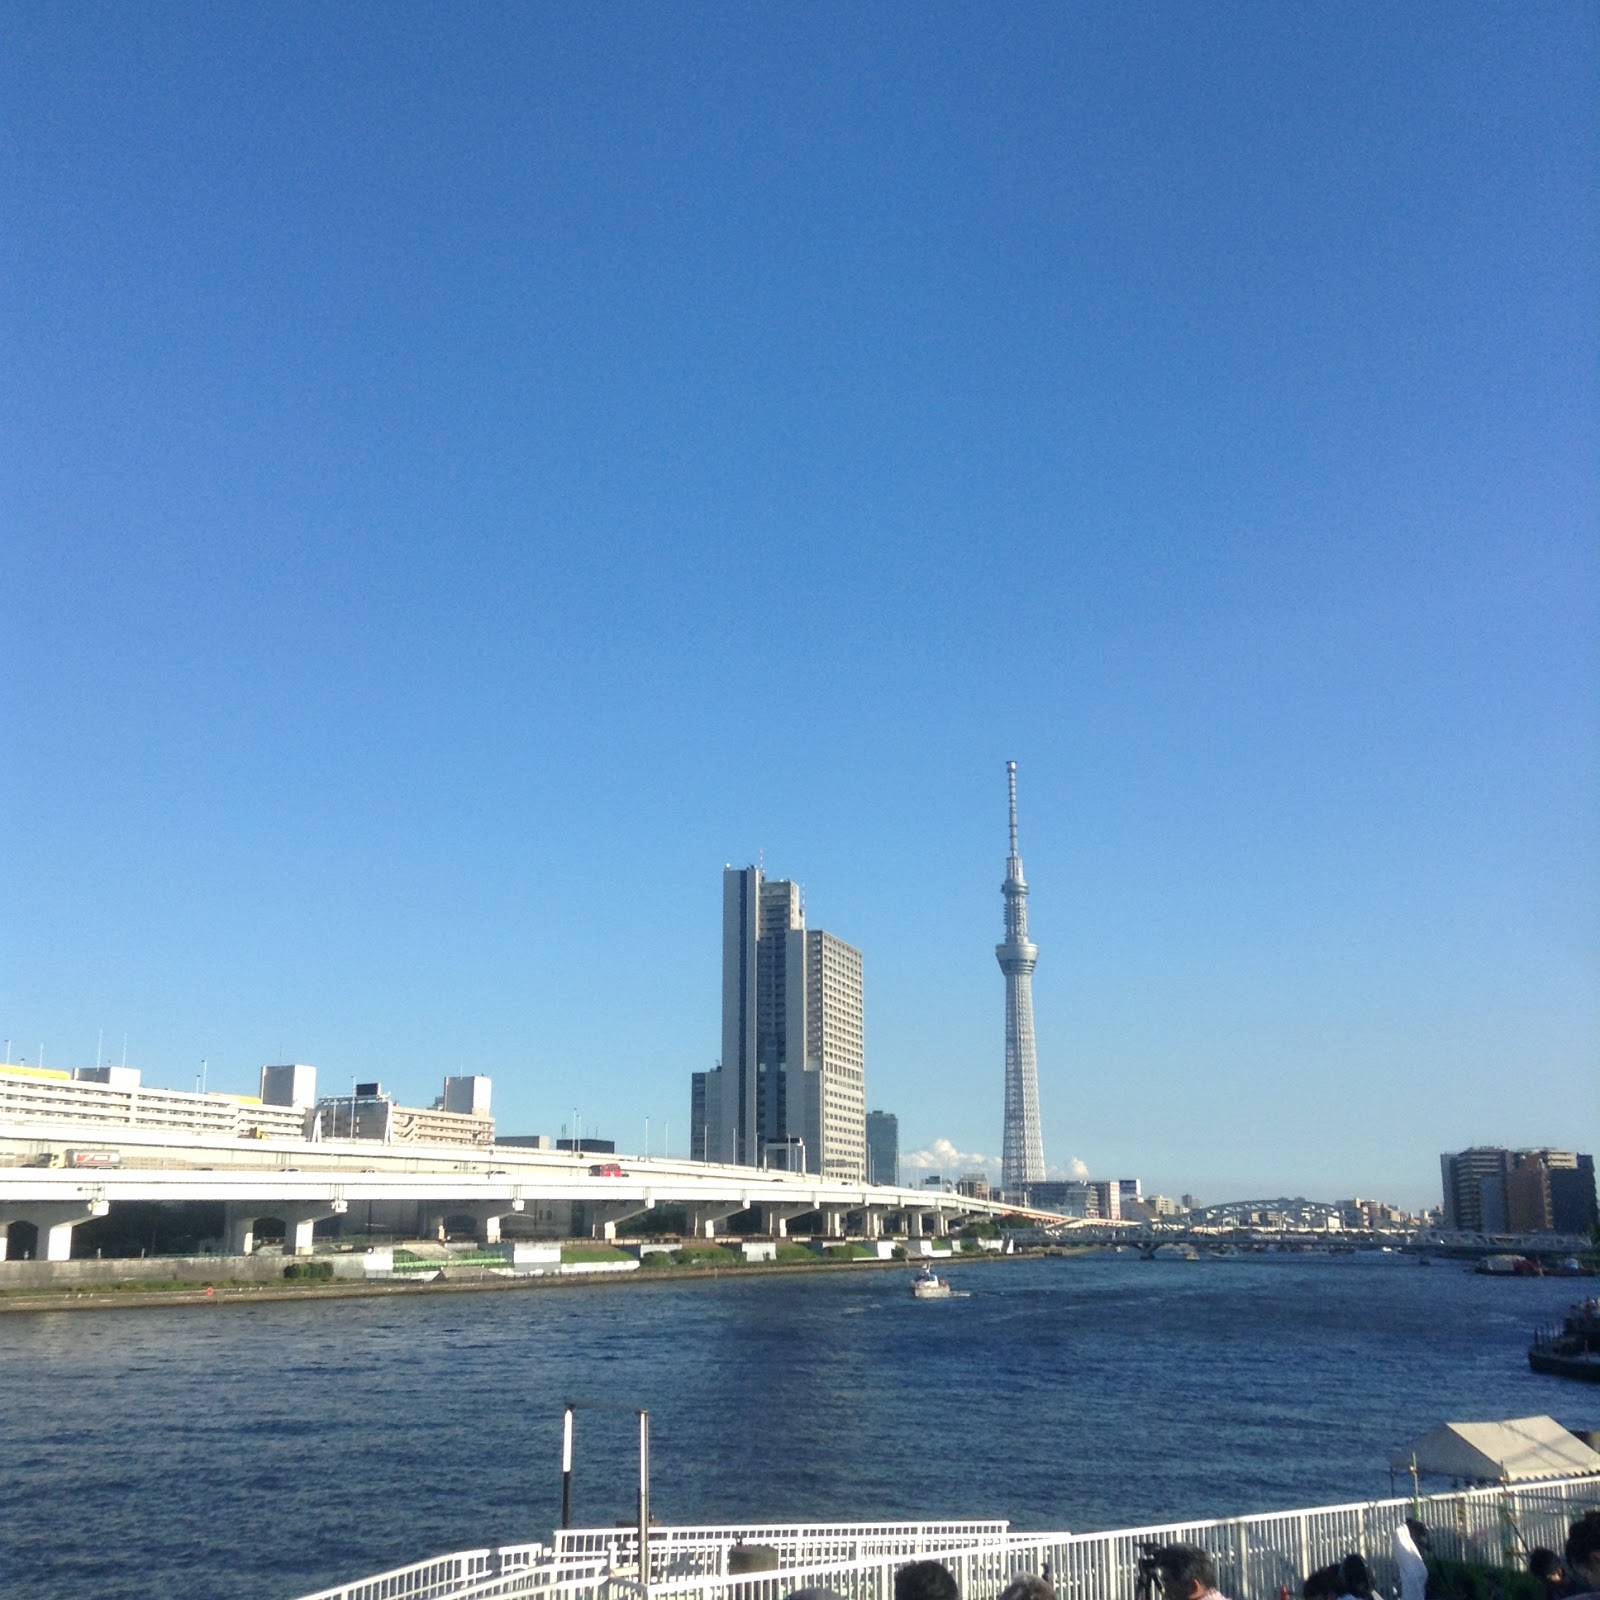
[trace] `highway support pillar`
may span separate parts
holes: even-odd
[[[229,1202],[225,1209],[226,1247],[230,1255],[249,1255],[254,1253],[256,1223],[263,1216],[279,1218],[285,1227],[284,1255],[307,1256],[312,1254],[315,1223],[328,1217],[345,1214],[349,1203],[341,1198],[312,1205],[275,1205],[271,1202]]]
[[[824,1236],[830,1239],[839,1239],[844,1237],[845,1231],[844,1225],[848,1208],[829,1205],[821,1208],[823,1226],[822,1231]]]
[[[743,1201],[735,1203],[721,1203],[689,1207],[687,1219],[689,1232],[694,1238],[711,1240],[716,1237],[717,1224],[747,1208]]]
[[[475,1204],[465,1209],[475,1222],[475,1235],[478,1242],[487,1245],[501,1243],[501,1221],[504,1214],[521,1212],[524,1208],[524,1201],[520,1198]]]
[[[254,1252],[255,1244],[254,1238],[256,1219],[253,1206],[248,1208],[241,1202],[227,1202],[225,1206],[225,1250],[230,1255],[249,1255]]]
[[[583,1201],[584,1215],[590,1237],[614,1243],[617,1236],[617,1226],[621,1221],[633,1216],[640,1215],[651,1209],[651,1203],[627,1200]]]
[[[783,1239],[788,1237],[788,1222],[796,1217],[804,1215],[814,1210],[814,1206],[807,1204],[794,1204],[792,1205],[765,1205],[761,1207],[765,1229],[774,1239]]]
[[[109,1214],[109,1203],[103,1199],[34,1203],[25,1208],[0,1208],[0,1260],[7,1259],[7,1230],[13,1221],[31,1222],[39,1231],[42,1248],[38,1253],[40,1259],[48,1261],[65,1261],[71,1258],[72,1230],[86,1221]]]
[[[348,1201],[337,1199],[313,1206],[292,1207],[283,1217],[286,1229],[284,1255],[309,1256],[313,1254],[314,1227],[316,1222],[335,1215],[342,1215],[348,1211]]]

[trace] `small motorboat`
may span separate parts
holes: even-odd
[[[947,1280],[942,1279],[929,1268],[925,1267],[913,1280],[911,1287],[913,1296],[918,1299],[949,1298],[953,1292]]]

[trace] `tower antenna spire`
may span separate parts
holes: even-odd
[[[1018,833],[1016,791],[1016,761],[1010,760],[1007,764],[1009,799],[1009,855],[1014,858],[1018,856]]]

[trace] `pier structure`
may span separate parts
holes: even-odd
[[[1009,825],[1009,851],[1003,885],[1005,939],[996,948],[997,959],[1005,978],[1005,1055],[1002,1190],[1009,1195],[1020,1195],[1028,1184],[1043,1182],[1046,1177],[1040,1119],[1031,981],[1039,953],[1028,937],[1027,906],[1028,889],[1019,852],[1015,761],[1008,761]]]

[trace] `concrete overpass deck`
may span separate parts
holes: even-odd
[[[793,1219],[820,1212],[826,1232],[841,1236],[846,1218],[859,1213],[864,1231],[877,1236],[895,1218],[910,1235],[942,1234],[959,1218],[986,1216],[1018,1222],[1053,1221],[1044,1214],[937,1190],[844,1183],[811,1175],[658,1158],[582,1156],[517,1147],[393,1146],[364,1140],[312,1141],[177,1139],[169,1132],[31,1123],[0,1123],[0,1261],[10,1223],[25,1220],[38,1228],[44,1259],[69,1259],[72,1229],[124,1202],[223,1202],[230,1254],[252,1251],[256,1222],[267,1217],[283,1222],[295,1253],[309,1253],[315,1222],[346,1212],[352,1203],[409,1203],[433,1218],[465,1212],[486,1241],[498,1238],[501,1219],[531,1207],[579,1204],[595,1235],[614,1238],[618,1223],[664,1204],[686,1209],[694,1232],[709,1237],[731,1216],[756,1207],[763,1213],[764,1230],[782,1236]],[[2,1164],[66,1157],[68,1149],[114,1165],[59,1167]],[[615,1165],[620,1174],[591,1170]]]

